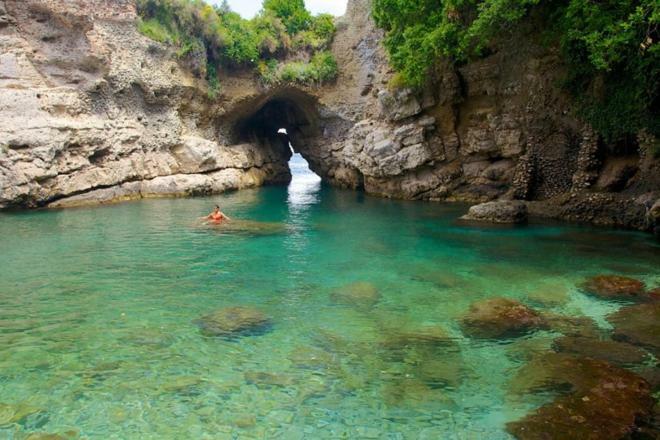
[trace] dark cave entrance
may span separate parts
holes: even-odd
[[[309,164],[309,169],[317,175],[322,176],[320,159],[318,155],[322,134],[319,124],[320,119],[318,113],[316,99],[298,90],[286,90],[269,96],[265,96],[242,105],[234,113],[232,133],[234,143],[248,143],[260,146],[276,155],[279,162],[286,165],[291,171],[295,171],[289,162],[296,159],[296,152]]]

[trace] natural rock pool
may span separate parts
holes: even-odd
[[[660,245],[649,235],[576,226],[541,224],[513,227],[474,226],[457,222],[465,206],[382,200],[356,193],[323,188],[314,179],[302,178],[290,186],[245,191],[207,198],[144,201],[94,208],[0,214],[0,438],[26,438],[31,433],[53,433],[65,438],[123,439],[206,438],[259,438],[506,439],[535,432],[537,422],[557,417],[552,408],[522,426],[513,422],[560,397],[568,408],[575,400],[608,404],[608,383],[616,382],[619,419],[606,426],[610,435],[648,406],[648,384],[636,383],[621,366],[648,376],[657,361],[657,309],[648,292],[660,285]],[[196,220],[218,202],[229,216],[245,220],[226,228],[200,225]],[[604,424],[597,416],[585,421],[579,410],[574,422],[591,432]],[[582,286],[589,277],[612,273],[640,280],[592,279],[587,287]],[[588,288],[606,291],[602,297],[587,293]],[[635,319],[645,320],[643,332],[635,328]],[[588,393],[603,388],[597,400]],[[605,359],[614,366],[582,356]]]

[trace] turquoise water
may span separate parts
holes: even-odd
[[[511,376],[534,353],[547,351],[556,334],[544,331],[511,341],[475,341],[463,336],[457,321],[473,301],[492,296],[516,298],[541,310],[573,316],[587,315],[606,328],[605,316],[620,306],[585,296],[574,286],[590,274],[615,273],[637,277],[651,286],[660,284],[658,242],[648,235],[565,225],[533,224],[522,227],[477,227],[456,222],[465,206],[381,200],[353,192],[322,188],[313,175],[299,174],[291,186],[242,191],[209,198],[150,200],[93,208],[0,214],[0,438],[24,438],[29,432],[50,432],[92,439],[204,439],[257,438],[508,439],[503,425],[545,402],[541,396],[513,396],[508,392]],[[204,337],[193,320],[220,307],[255,306],[269,316],[273,326],[258,334],[231,339]],[[402,328],[411,331],[439,327],[455,341],[446,348],[402,347],[393,350],[388,343]],[[369,283],[379,291],[379,300],[371,308],[338,301],[333,293],[354,282]],[[196,218],[209,212],[216,202],[231,218],[259,221],[228,228],[201,225]]]

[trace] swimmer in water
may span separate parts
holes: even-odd
[[[220,210],[219,206],[216,205],[214,209],[208,216],[203,217],[201,218],[208,221],[208,222],[217,224],[221,223],[226,220],[226,221],[230,221],[231,219],[222,212]]]

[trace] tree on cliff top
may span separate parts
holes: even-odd
[[[438,61],[443,58],[458,64],[483,56],[496,49],[495,40],[507,35],[517,26],[530,23],[536,25],[538,35],[561,49],[569,72],[566,79],[566,87],[574,95],[581,115],[607,138],[616,139],[644,128],[660,135],[660,49],[659,44],[660,2],[656,0],[573,0],[540,2],[540,0],[374,0],[373,15],[378,25],[386,31],[385,45],[390,56],[390,61],[399,74],[397,83],[410,86],[421,86]]]

